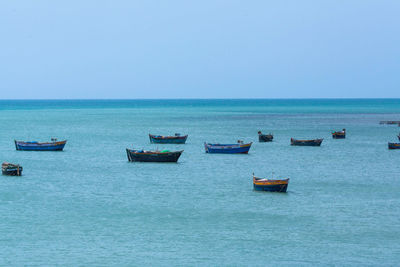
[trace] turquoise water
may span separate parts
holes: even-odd
[[[184,100],[0,101],[0,160],[18,163],[24,167],[23,177],[0,176],[0,265],[273,265],[280,264],[345,265],[397,265],[400,259],[400,151],[387,150],[387,141],[396,142],[400,126],[379,125],[379,120],[400,120],[400,100]],[[127,163],[125,147],[152,149],[185,149],[178,164]],[[15,151],[13,139],[47,141],[52,137],[69,140],[63,152],[33,152]],[[204,153],[203,142],[234,142],[238,139],[254,142],[249,155],[220,155]],[[252,190],[252,172],[260,176],[291,177],[287,194],[256,192]],[[172,134],[176,132],[190,135],[186,145],[151,145],[147,133]],[[293,147],[289,145],[289,138],[325,138],[321,147]],[[273,143],[257,143],[257,130],[274,133]],[[333,140],[329,132],[347,128],[346,140]]]

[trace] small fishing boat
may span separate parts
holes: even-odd
[[[287,190],[288,185],[289,181],[289,179],[290,178],[277,180],[278,179],[270,179],[255,177],[253,172],[253,184],[254,190],[259,191],[280,192],[286,192]]]
[[[6,162],[2,163],[2,173],[3,175],[16,176],[21,176],[22,174],[22,170],[23,170],[22,166],[21,166],[17,164],[7,163],[9,162]]]
[[[258,130],[259,142],[271,142],[273,139],[273,135],[271,133],[267,134],[263,134],[261,133],[263,132],[259,131]]]
[[[175,133],[175,135],[173,136],[165,136],[155,135],[149,134],[150,141],[151,143],[162,144],[185,144],[185,143],[187,139],[188,135],[181,136],[179,133]]]
[[[388,149],[400,149],[400,143],[390,143],[389,141],[388,145]]]
[[[346,129],[344,129],[341,131],[332,132],[332,135],[333,139],[345,139],[346,135]]]
[[[131,162],[177,162],[183,151],[184,150],[178,151],[171,151],[167,150],[157,151],[150,151],[140,150],[130,149],[126,149],[128,160]]]
[[[323,140],[324,139],[320,139],[304,140],[299,140],[291,138],[291,145],[294,146],[320,146]]]
[[[53,138],[52,137],[51,142],[48,142],[42,143],[35,141],[27,142],[14,140],[15,144],[16,150],[33,151],[62,151],[67,141],[68,140],[61,141],[57,141],[57,139]]]
[[[205,152],[208,153],[214,153],[233,154],[247,154],[251,148],[252,142],[245,144],[241,141],[239,140],[237,144],[216,144],[204,143],[205,147]]]

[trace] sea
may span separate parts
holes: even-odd
[[[380,120],[400,120],[400,99],[251,99],[189,100],[0,100],[0,161],[20,164],[24,168],[22,177],[0,176],[0,266],[41,266],[266,266],[309,265],[398,266],[400,261],[400,150],[388,150],[388,142],[397,142],[400,129],[397,125],[379,125]],[[185,150],[177,163],[131,163],[127,161],[126,148]],[[48,141],[52,138],[68,140],[63,152],[38,152],[16,151],[13,140]],[[205,154],[204,143],[236,143],[238,139],[253,143],[248,155]],[[258,177],[290,179],[287,194],[253,191],[252,173]],[[185,145],[162,145],[150,144],[148,133],[160,135],[189,134]],[[290,146],[291,137],[299,139],[325,138],[321,147],[302,147]],[[258,130],[275,135],[272,143],[258,143]],[[346,140],[332,140],[331,131],[347,130]]]

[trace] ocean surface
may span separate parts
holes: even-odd
[[[400,129],[397,125],[380,125],[379,120],[400,120],[400,99],[338,100],[94,100],[0,101],[0,160],[21,164],[25,168],[21,177],[0,176],[0,265],[67,265],[71,266],[186,265],[240,266],[285,265],[399,265],[400,258],[400,151],[388,150],[387,142],[396,142]],[[177,164],[129,163],[124,150],[130,148],[185,150]],[[69,140],[63,152],[32,152],[16,151],[13,140],[48,141],[52,137]],[[252,172],[259,176],[290,177],[287,194],[252,191]],[[254,142],[248,155],[205,154],[203,142],[235,143],[238,139]],[[164,135],[178,133],[190,135],[185,145],[154,145],[149,142],[148,133]],[[291,138],[325,138],[321,147],[294,147],[289,145]],[[272,143],[258,143],[257,130],[275,134]],[[331,131],[346,128],[348,136],[343,140],[332,140]]]

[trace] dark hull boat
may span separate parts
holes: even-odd
[[[320,146],[323,140],[323,139],[304,140],[298,140],[291,138],[291,145],[294,146]]]
[[[388,143],[388,149],[400,149],[400,143]]]
[[[51,142],[44,143],[36,142],[37,141],[30,142],[16,141],[15,139],[15,144],[16,150],[31,151],[62,151],[67,141],[66,140],[62,141],[57,141],[55,140]]]
[[[259,138],[259,142],[271,142],[273,139],[273,135],[271,134],[262,134],[260,130],[258,133]]]
[[[398,135],[398,138],[400,142],[400,135]]]
[[[253,174],[253,184],[254,190],[259,191],[279,192],[287,192],[289,178],[285,179],[278,180],[272,179],[268,179],[256,177]]]
[[[332,135],[333,139],[345,139],[346,137],[346,130],[344,129],[341,131],[333,132]]]
[[[185,144],[185,143],[187,139],[188,135],[181,136],[180,134],[175,134],[175,136],[165,136],[153,135],[149,134],[150,141],[151,143],[162,144]]]
[[[5,162],[5,163],[2,164],[2,173],[3,175],[16,176],[21,176],[22,174],[22,170],[23,170],[22,166],[15,164],[13,164]]]
[[[151,151],[136,150],[130,149],[126,149],[128,160],[131,162],[177,162],[183,151]]]
[[[236,144],[215,144],[205,143],[205,152],[208,153],[212,153],[231,154],[247,154],[249,151],[251,147],[252,143],[244,144],[240,143]]]

